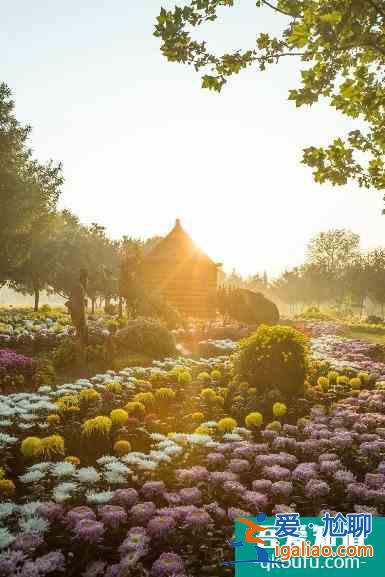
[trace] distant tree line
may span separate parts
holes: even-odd
[[[141,251],[145,243],[137,239],[125,237],[117,242],[108,238],[104,227],[94,223],[89,226],[83,225],[76,216],[67,210],[58,211],[58,202],[64,180],[61,164],[50,161],[42,164],[33,157],[29,142],[31,128],[20,123],[15,116],[15,108],[10,89],[3,83],[0,88],[0,286],[7,286],[21,293],[34,295],[35,309],[39,308],[39,297],[42,290],[68,298],[71,290],[78,277],[80,269],[86,268],[89,276],[88,293],[93,309],[98,298],[102,298],[107,306],[110,300],[119,296],[121,262],[130,251],[134,254]]]
[[[385,247],[380,247],[364,253],[360,248],[360,236],[344,229],[337,229],[320,233],[311,240],[307,248],[306,258],[303,265],[286,271],[271,284],[271,290],[276,296],[289,305],[293,312],[300,306],[307,305],[320,305],[327,304],[342,308],[358,309],[361,315],[367,298],[379,305],[383,317],[385,300]]]

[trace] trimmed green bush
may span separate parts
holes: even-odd
[[[115,345],[119,353],[135,352],[140,353],[153,358],[161,358],[174,355],[176,351],[175,339],[172,333],[158,321],[153,319],[140,318],[135,320],[129,321],[125,327],[117,331],[113,337]]]
[[[234,369],[239,378],[246,380],[261,392],[266,393],[273,388],[277,388],[284,395],[288,396],[301,393],[303,390],[308,362],[308,345],[307,338],[300,332],[293,328],[279,325],[272,327],[262,325],[254,334],[240,342],[239,351],[234,358]]]

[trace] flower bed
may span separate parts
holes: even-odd
[[[35,364],[32,358],[18,354],[12,350],[4,349],[0,349],[0,391],[4,391],[10,389],[14,389],[17,387],[21,387],[32,378]]]

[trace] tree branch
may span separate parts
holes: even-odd
[[[375,0],[366,0],[375,10],[385,18],[385,11],[379,6]]]
[[[263,4],[264,4],[269,7],[273,10],[282,14],[283,15],[291,17],[295,17],[296,16],[281,9],[280,9],[272,4],[266,0],[262,0]]]

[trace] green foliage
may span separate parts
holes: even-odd
[[[252,385],[264,393],[275,387],[282,393],[288,397],[294,394],[299,394],[303,389],[308,363],[308,346],[306,337],[298,331],[290,327],[281,326],[269,327],[262,324],[254,334],[240,342],[240,351],[234,356],[235,372],[240,378],[245,379]]]
[[[321,312],[319,308],[315,306],[313,306],[306,308],[300,315],[296,315],[296,318],[304,320],[318,320],[323,321],[330,320],[332,317],[328,314]]]
[[[113,341],[117,349],[118,353],[134,352],[146,355],[153,358],[161,358],[174,355],[176,351],[175,344],[175,340],[172,334],[166,327],[156,320],[140,318],[128,322],[126,326],[115,333],[113,337]]]
[[[219,55],[208,50],[209,42],[193,40],[193,31],[202,25],[217,20],[219,8],[235,6],[234,0],[190,0],[183,6],[177,6],[172,10],[162,9],[157,21],[154,34],[162,40],[161,51],[168,60],[192,65],[202,76],[202,87],[219,92],[230,77],[251,66],[256,66],[262,71],[288,57],[294,58],[302,65],[300,86],[289,91],[289,98],[298,106],[310,105],[327,98],[329,105],[351,118],[360,120],[358,128],[349,132],[346,137],[336,137],[330,145],[325,147],[311,146],[304,150],[303,162],[312,168],[315,181],[343,185],[353,178],[362,186],[385,190],[385,166],[384,162],[385,140],[383,135],[384,81],[383,69],[385,58],[385,10],[381,1],[367,0],[358,1],[336,0],[278,0],[274,1],[256,0],[256,8],[272,10],[277,16],[282,34],[276,36],[263,29],[252,48]],[[284,17],[287,25],[280,26]]]
[[[33,381],[36,386],[47,385],[51,385],[55,384],[56,378],[56,373],[54,365],[51,359],[44,357],[37,359],[36,363],[33,377]]]
[[[242,288],[230,289],[232,288],[223,288],[218,291],[219,309],[225,314],[236,321],[248,324],[276,324],[279,320],[279,312],[277,306],[271,301],[265,297],[262,293]]]
[[[4,84],[0,84],[0,203],[1,207],[0,216],[0,282],[19,277],[23,267],[30,269],[30,263],[35,259],[32,246],[37,242],[44,242],[45,231],[56,208],[62,182],[61,166],[50,162],[42,164],[32,158],[32,154],[28,140],[31,132],[30,127],[21,125],[17,120],[14,113],[14,103],[11,97],[11,90]]]

